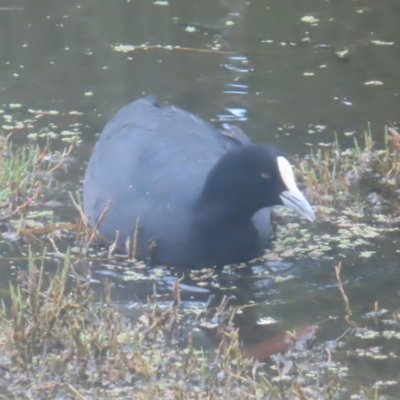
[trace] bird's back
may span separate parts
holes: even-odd
[[[143,259],[146,255],[148,243],[152,239],[159,245],[168,247],[170,252],[179,252],[184,245],[193,206],[201,191],[208,173],[217,161],[227,152],[249,139],[240,131],[238,136],[233,130],[233,138],[190,113],[170,105],[158,106],[154,98],[146,98],[134,101],[119,111],[109,122],[104,129],[96,145],[85,175],[84,188],[84,207],[93,227],[110,199],[110,206],[100,225],[100,233],[112,242],[117,228],[120,234],[121,247],[128,236],[132,236],[137,220],[140,226],[138,248],[138,256]]]

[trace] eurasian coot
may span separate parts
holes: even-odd
[[[192,267],[244,262],[261,255],[268,243],[270,234],[270,207],[284,204],[311,221],[315,218],[312,208],[296,186],[292,169],[286,158],[274,148],[266,144],[253,144],[239,128],[233,127],[224,130],[220,130],[194,115],[171,105],[159,105],[153,96],[137,100],[122,108],[106,125],[95,147],[85,174],[84,185],[84,208],[92,227],[98,230],[98,241],[105,245],[110,245],[115,242],[119,251],[129,251],[135,258],[160,263]],[[110,200],[109,209],[103,214],[104,209]]]

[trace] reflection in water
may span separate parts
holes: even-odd
[[[237,96],[244,96],[248,94],[248,86],[240,81],[244,77],[242,76],[250,70],[242,66],[248,64],[247,58],[243,56],[228,56],[229,64],[224,64],[221,66],[229,71],[226,75],[227,83],[225,83],[226,89],[222,90],[222,94],[226,95],[221,101],[226,104],[234,103],[234,105],[240,105],[246,102],[246,99],[242,98],[238,99]],[[222,122],[247,121],[247,111],[245,108],[233,107],[228,106],[224,109],[231,114],[218,114],[218,120]]]
[[[227,9],[232,13],[236,15],[240,13],[245,9],[246,5],[248,2],[248,0],[218,0],[219,4],[220,4]]]
[[[247,68],[241,68],[232,64],[225,64],[224,67],[229,70],[234,72],[241,73],[245,73],[249,71]],[[243,64],[243,62],[245,63],[248,61],[244,60],[244,62],[242,57],[241,56],[240,60]],[[239,78],[234,78],[234,80],[238,79]]]
[[[227,85],[228,86],[230,90],[225,90],[224,93],[227,94],[247,94],[247,85],[241,84],[232,83]],[[230,88],[234,88],[235,89],[230,89]]]
[[[230,108],[225,109],[231,114],[223,114],[218,115],[218,119],[222,122],[243,121],[247,120],[247,115],[246,117],[247,110],[245,109],[241,109],[235,108],[237,109]]]
[[[272,337],[268,337],[254,345],[244,347],[243,351],[245,355],[259,361],[266,361],[271,355],[284,352],[290,348],[295,343],[296,349],[304,348],[307,341],[313,338],[317,330],[317,326],[307,326],[307,325],[290,332],[282,332],[279,334]]]

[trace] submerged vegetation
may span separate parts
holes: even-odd
[[[181,306],[179,280],[175,281],[169,302],[159,302],[156,293],[148,297],[146,303],[135,305],[135,316],[123,316],[111,298],[110,285],[106,285],[100,301],[94,301],[91,283],[91,271],[84,278],[76,273],[68,253],[54,275],[46,272],[44,255],[35,259],[30,252],[27,270],[19,271],[16,284],[10,284],[10,305],[4,301],[0,314],[0,358],[2,372],[0,382],[18,398],[37,399],[61,399],[69,396],[77,399],[128,398],[148,400],[156,398],[187,399],[287,399],[348,399],[349,390],[353,399],[375,399],[383,390],[397,387],[397,380],[376,381],[373,387],[359,387],[356,391],[349,378],[354,360],[396,360],[394,349],[400,336],[399,315],[382,309],[376,303],[374,309],[362,316],[354,316],[340,277],[341,266],[336,266],[336,276],[344,303],[343,314],[349,327],[335,340],[317,344],[312,334],[304,341],[297,332],[286,333],[286,354],[275,357],[267,363],[257,361],[246,356],[258,357],[263,350],[261,345],[242,348],[234,322],[236,314],[241,309],[225,296],[219,305],[211,306],[211,301],[195,313],[186,311]],[[215,331],[219,341],[213,351],[206,351],[194,345],[193,334],[198,329]],[[275,345],[276,350],[284,348]]]
[[[385,149],[376,149],[370,128],[364,135],[364,144],[359,144],[358,140],[354,138],[354,145],[350,148],[342,149],[337,139],[331,144],[322,146],[315,152],[303,159],[296,160],[296,165],[298,172],[298,177],[303,180],[306,188],[307,195],[311,197],[314,203],[325,205],[337,205],[341,203],[358,201],[363,203],[363,196],[369,198],[370,202],[385,201],[394,205],[400,206],[399,198],[400,190],[400,135],[394,128],[387,128],[384,133]],[[361,186],[365,184],[365,189],[360,191]],[[389,196],[386,200],[384,196]],[[365,193],[366,189],[370,192]]]
[[[298,221],[282,224],[277,233],[278,239],[264,257],[268,259],[297,258],[306,256],[317,259],[345,259],[348,250],[357,249],[359,258],[370,258],[375,252],[374,247],[378,239],[383,240],[394,233],[399,232],[400,222],[400,134],[391,127],[384,131],[384,148],[380,149],[375,146],[370,129],[365,133],[362,145],[355,138],[353,146],[343,149],[337,139],[332,144],[325,144],[306,157],[297,159],[295,163],[297,179],[303,184],[303,189],[316,210],[319,222],[324,224],[326,233],[321,235],[315,232],[312,227],[305,229]],[[278,213],[279,217],[284,216],[286,222],[290,211],[282,208]]]
[[[43,196],[54,183],[53,172],[62,167],[72,152],[74,147],[73,143],[64,152],[51,151],[48,144],[42,148],[37,144],[30,144],[26,146],[18,146],[13,144],[10,136],[0,136],[0,178],[0,200],[1,204],[0,217],[2,228],[2,238],[14,241],[18,239],[23,235],[27,235],[32,232],[43,233],[54,230],[53,226],[46,229],[43,220],[51,220],[53,215],[51,210],[43,204]],[[41,207],[41,211],[36,210]]]
[[[394,366],[400,331],[398,310],[383,310],[377,304],[363,315],[356,315],[346,294],[346,286],[341,280],[341,267],[337,265],[333,284],[338,286],[337,297],[343,299],[344,307],[340,318],[343,333],[327,340],[314,340],[315,327],[300,327],[298,331],[282,334],[272,343],[265,344],[243,345],[235,321],[250,305],[239,305],[229,296],[219,301],[211,300],[201,308],[185,307],[180,297],[180,280],[175,280],[168,300],[162,299],[155,293],[133,305],[129,313],[123,313],[113,301],[110,285],[106,284],[102,296],[94,295],[91,262],[100,257],[87,243],[92,239],[81,223],[58,224],[49,204],[50,190],[55,181],[53,172],[64,166],[73,150],[73,144],[62,152],[49,151],[49,145],[18,147],[2,135],[0,161],[2,243],[18,243],[25,260],[4,297],[0,318],[0,383],[18,398],[38,399],[70,397],[80,399],[121,398],[150,399],[156,398],[189,399],[249,398],[260,399],[375,399],[397,393],[396,368],[390,373],[391,379],[375,379],[367,385],[357,376],[357,364],[367,360]],[[375,242],[389,235],[399,237],[400,205],[400,135],[391,127],[384,134],[384,149],[377,149],[368,130],[361,145],[357,140],[349,149],[343,149],[337,141],[295,161],[296,172],[306,194],[316,206],[319,223],[323,223],[327,232],[321,235],[313,227],[294,220],[286,209],[279,210],[276,217],[278,238],[264,256],[265,260],[308,258],[332,260],[332,267],[350,251],[355,251],[360,259],[375,256]],[[146,273],[143,263],[102,258],[110,269],[127,267],[126,279],[156,279],[167,272],[161,268]],[[220,287],[214,269],[192,271],[190,277],[200,287]],[[195,340],[199,332],[214,339],[214,349],[204,349]],[[59,230],[73,232],[74,247],[67,251]],[[282,355],[265,358],[260,353],[282,352]],[[59,264],[56,273],[46,264],[50,261]],[[231,273],[244,266],[232,266],[223,273]],[[79,204],[75,204],[75,219],[81,216]],[[318,323],[322,332],[332,321]]]
[[[10,284],[10,306],[3,305],[0,315],[1,368],[3,372],[0,380],[17,398],[60,399],[69,396],[82,399],[119,398],[151,399],[158,398],[185,399],[239,399],[244,397],[251,399],[326,399],[347,398],[346,380],[350,370],[343,359],[347,348],[351,349],[347,358],[362,358],[389,359],[396,356],[392,353],[383,353],[376,347],[353,348],[357,340],[369,342],[389,341],[400,336],[400,330],[397,324],[397,313],[391,320],[386,310],[376,310],[364,316],[375,329],[358,328],[354,320],[340,278],[340,266],[337,270],[339,286],[346,304],[345,312],[350,328],[336,340],[317,346],[313,340],[303,343],[297,342],[294,331],[289,337],[288,353],[268,365],[245,357],[246,351],[254,354],[257,349],[242,349],[237,330],[234,326],[234,317],[239,308],[226,298],[216,307],[207,306],[193,317],[189,333],[181,329],[189,319],[180,306],[179,279],[174,283],[170,304],[158,302],[156,294],[148,297],[146,304],[137,304],[135,318],[123,316],[111,300],[110,287],[106,285],[101,301],[93,302],[90,271],[83,279],[75,271],[68,255],[55,274],[49,275],[45,270],[43,256],[36,259],[30,254],[28,269],[18,273],[17,284]],[[212,319],[217,321],[214,327],[220,340],[215,350],[206,352],[193,345],[192,330],[205,325]],[[381,388],[396,385],[395,381],[378,382],[372,389],[362,388],[354,399],[375,399]]]
[[[258,364],[242,356],[237,332],[232,323],[235,310],[226,300],[216,310],[219,320],[218,329],[221,340],[214,356],[206,355],[199,349],[194,348],[190,332],[183,340],[181,331],[182,315],[180,310],[179,281],[174,284],[171,304],[164,308],[158,304],[156,296],[149,297],[147,304],[138,306],[138,315],[133,323],[119,313],[112,303],[108,284],[105,289],[104,298],[98,303],[94,303],[90,286],[90,274],[82,281],[76,274],[68,257],[62,266],[52,278],[45,273],[43,260],[35,260],[30,256],[28,271],[20,271],[18,278],[19,285],[10,285],[11,305],[9,312],[4,304],[0,320],[2,349],[2,368],[7,372],[3,378],[9,389],[19,397],[36,398],[63,398],[68,394],[78,398],[132,398],[143,399],[166,398],[233,398],[264,398],[286,392],[287,388],[272,385]],[[75,278],[72,288],[67,289],[68,277],[71,273]],[[204,318],[205,312],[197,316]]]

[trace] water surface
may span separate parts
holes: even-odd
[[[61,203],[54,211],[56,221],[74,221],[77,215],[68,198],[68,192],[80,189],[85,167],[98,134],[106,122],[121,106],[142,95],[157,94],[162,101],[175,104],[219,125],[226,123],[238,124],[255,141],[270,142],[292,157],[309,153],[309,146],[333,141],[335,133],[344,144],[362,136],[370,121],[375,141],[382,144],[384,124],[398,124],[400,105],[400,32],[398,28],[399,2],[395,0],[352,2],[309,0],[304,1],[170,0],[166,6],[147,0],[101,2],[89,0],[64,2],[49,0],[40,1],[3,1],[0,7],[0,102],[5,115],[15,115],[21,120],[32,118],[28,110],[55,110],[59,113],[36,118],[22,129],[12,129],[14,140],[22,147],[28,142],[27,136],[44,128],[59,133],[73,128],[82,132],[82,142],[65,171],[56,174],[59,183],[52,196]],[[346,329],[343,301],[338,289],[333,267],[341,259],[344,265],[342,276],[354,312],[363,314],[372,310],[375,302],[391,310],[396,309],[400,283],[399,234],[391,232],[374,239],[365,250],[376,252],[369,258],[358,257],[360,250],[335,251],[324,257],[309,257],[305,254],[276,262],[255,263],[232,274],[225,272],[202,287],[187,275],[182,286],[183,306],[202,306],[212,292],[220,299],[224,294],[235,294],[238,304],[258,303],[255,307],[246,309],[237,321],[245,344],[252,345],[282,330],[333,319],[322,326],[317,341],[332,340]],[[125,306],[144,299],[153,292],[153,281],[126,281],[123,276],[98,265],[95,275],[100,292],[104,278],[113,278],[115,299]],[[19,261],[20,247],[2,242],[3,255],[0,284],[3,291],[7,291],[12,266],[24,267],[24,261]],[[176,277],[183,271],[171,269],[162,273],[156,283],[158,294],[168,294]],[[368,372],[367,385],[378,380],[372,361],[352,373],[355,388],[363,380],[359,377]],[[301,227],[311,229],[312,235],[319,236],[330,230],[329,224],[319,221],[313,227],[302,221]],[[267,318],[277,321],[272,327],[259,323]],[[393,371],[382,374],[379,379],[388,379]],[[62,148],[65,144],[56,139],[55,146]],[[10,129],[5,118],[3,128],[6,132]],[[16,110],[9,106],[16,103],[22,106]],[[198,341],[208,343],[200,334]],[[118,45],[145,46],[132,48]]]

